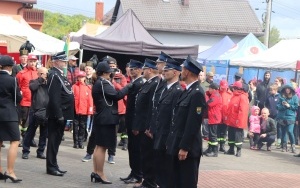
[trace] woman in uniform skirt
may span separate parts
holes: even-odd
[[[112,182],[108,181],[103,171],[106,150],[109,148],[112,148],[116,146],[116,126],[119,122],[118,107],[118,100],[122,99],[128,92],[128,87],[130,87],[130,84],[118,92],[110,81],[113,70],[111,69],[106,61],[101,61],[98,65],[96,70],[98,78],[94,85],[92,89],[92,93],[94,104],[96,108],[96,113],[94,117],[93,131],[95,131],[95,141],[96,147],[94,151],[93,161],[94,167],[94,171],[91,175],[91,181],[100,182],[104,184],[111,184]]]
[[[18,148],[20,137],[18,122],[17,104],[19,104],[22,98],[19,88],[17,84],[16,78],[11,76],[12,69],[14,62],[11,57],[6,55],[2,56],[0,54],[0,146],[3,144],[3,141],[10,141],[10,146],[7,153],[7,170],[3,175],[3,170],[1,164],[1,159],[0,162],[0,179],[5,179],[3,180],[10,179],[14,184],[23,180],[17,178],[14,171],[14,166],[17,155]],[[0,160],[1,158],[1,152],[0,153]],[[0,147],[0,152],[2,148]]]

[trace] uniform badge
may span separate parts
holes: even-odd
[[[197,107],[196,110],[197,114],[201,114],[202,108],[201,107]]]

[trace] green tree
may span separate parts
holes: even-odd
[[[269,36],[269,48],[275,45],[276,44],[281,40],[280,36],[280,32],[274,25],[271,29]],[[264,36],[260,37],[259,36],[259,40],[263,43],[264,41]]]
[[[96,21],[92,18],[87,17],[82,15],[72,15],[74,16],[65,15],[58,13],[53,13],[49,11],[45,11],[44,14],[44,21],[42,30],[44,33],[59,39],[61,39],[69,33],[78,31],[82,26],[82,24],[84,20],[89,23],[96,23]]]

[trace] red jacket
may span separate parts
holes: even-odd
[[[222,98],[218,91],[216,90],[210,94],[208,90],[206,93],[206,94],[208,97],[207,106],[208,104],[208,124],[221,124],[222,120]]]
[[[113,84],[116,89],[116,90],[120,90],[127,85],[127,80],[125,76],[121,73],[116,73],[114,77]],[[125,98],[119,100],[118,103],[118,114],[120,114],[121,115],[126,113],[126,106],[127,96],[123,97]]]
[[[38,73],[36,70],[36,68],[28,68],[26,67],[16,75],[17,80],[23,97],[21,102],[20,103],[21,106],[30,107],[31,105],[31,91],[29,88],[29,84],[30,80],[37,79],[38,77]]]
[[[221,94],[222,98],[222,123],[225,123],[226,125],[225,118],[225,114],[226,114],[228,109],[228,105],[230,101],[232,96],[232,92],[231,91],[227,89],[228,90],[222,91],[220,89],[219,93]]]
[[[81,82],[77,81],[72,87],[74,93],[75,105],[75,113],[79,115],[92,115],[93,113],[93,100],[91,92],[91,86]]]
[[[225,120],[227,125],[231,127],[239,128],[243,129],[247,127],[248,123],[248,115],[249,105],[248,94],[241,90],[235,90],[234,92],[233,90],[233,95],[229,103],[227,112]]]

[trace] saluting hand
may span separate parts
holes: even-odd
[[[189,152],[182,149],[180,149],[178,155],[179,160],[185,160],[187,157],[188,153]]]
[[[146,130],[145,133],[146,135],[152,139],[153,137],[152,132],[151,134],[150,130]]]

